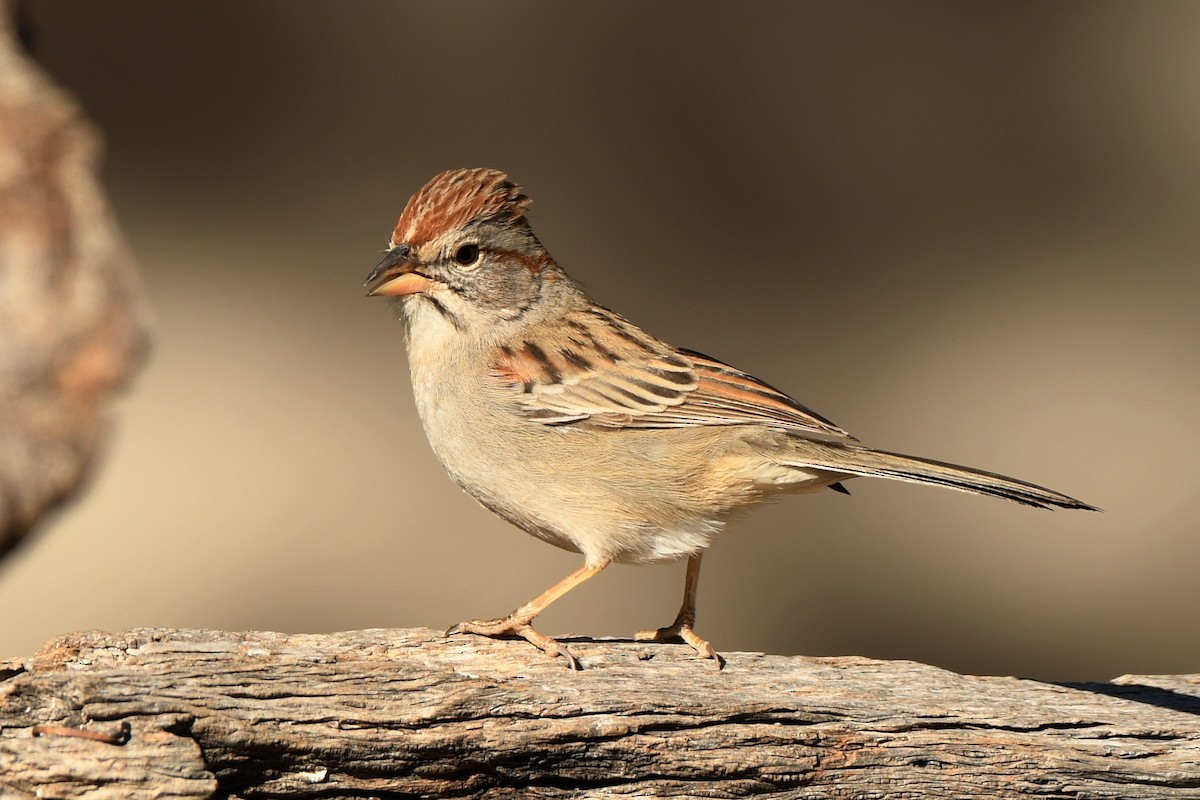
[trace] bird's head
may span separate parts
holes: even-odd
[[[425,303],[460,329],[520,318],[538,300],[544,282],[561,276],[561,272],[533,233],[524,214],[530,199],[502,172],[489,169],[455,169],[436,175],[409,200],[389,241],[387,254],[366,279],[367,295],[400,297],[406,310],[413,303]]]

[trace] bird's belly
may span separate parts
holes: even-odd
[[[441,397],[418,405],[429,443],[453,479],[485,507],[529,533],[559,547],[583,553],[590,562],[605,560],[632,563],[669,561],[698,552],[708,546],[723,524],[724,511],[698,501],[693,469],[673,469],[638,440],[640,432],[593,431],[543,425],[513,414],[496,413],[496,404],[461,403],[465,396],[448,387]],[[469,407],[493,409],[482,415]]]

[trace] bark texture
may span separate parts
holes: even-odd
[[[734,653],[721,673],[683,646],[608,640],[572,641],[586,670],[573,673],[521,641],[496,641],[416,629],[297,635],[181,630],[76,633],[53,640],[35,655],[0,672],[0,796],[73,798],[370,797],[540,798],[642,796],[677,797],[883,798],[887,797],[1200,798],[1200,676],[1125,676],[1110,683],[1058,685],[1014,678],[962,676],[918,663]]]
[[[145,344],[140,304],[133,264],[108,207],[97,177],[99,139],[74,102],[35,67],[16,42],[12,6],[0,0],[0,556],[12,549],[45,513],[76,492],[102,443],[108,402],[140,363]]]

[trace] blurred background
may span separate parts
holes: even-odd
[[[466,165],[504,168],[535,200],[530,219],[548,249],[593,295],[666,340],[722,358],[793,394],[870,444],[1017,475],[1104,507],[1107,513],[1043,512],[983,498],[889,482],[852,481],[853,494],[787,498],[734,523],[705,559],[698,628],[720,650],[913,659],[965,672],[1098,680],[1126,673],[1200,673],[1197,476],[1200,466],[1200,7],[1192,3],[469,3],[33,1],[27,7],[36,59],[78,99],[106,137],[105,185],[142,270],[155,328],[152,357],[117,410],[117,429],[89,490],[0,566],[0,655],[29,654],[48,638],[73,629],[165,626],[306,631],[449,624],[506,613],[576,567],[579,558],[536,541],[483,510],[452,484],[426,446],[411,398],[401,330],[386,302],[364,299],[362,286],[408,196],[439,170]],[[538,622],[547,634],[623,635],[671,622],[682,592],[682,566],[614,567],[551,608]]]

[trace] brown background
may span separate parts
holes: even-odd
[[[917,659],[959,670],[1070,679],[1198,670],[1200,356],[1200,8],[1193,4],[677,4],[162,2],[31,2],[37,56],[77,96],[107,136],[106,177],[117,212],[141,261],[156,321],[156,352],[122,408],[110,453],[89,494],[0,569],[0,654],[22,654],[66,629],[154,625],[318,631],[376,626],[446,626],[466,617],[501,615],[574,567],[578,558],[534,541],[482,510],[451,485],[425,445],[410,397],[400,331],[383,302],[363,300],[361,286],[408,195],[437,171],[455,165],[505,168],[536,200],[531,219],[550,251],[599,298],[668,340],[721,357],[778,385],[872,444],[1016,474],[1106,507],[1105,515],[1038,510],[897,483],[854,481],[852,499],[833,494],[783,500],[738,523],[706,559],[699,627],[720,649]],[[545,631],[619,635],[670,621],[683,574],[678,566],[613,569],[545,614]]]

